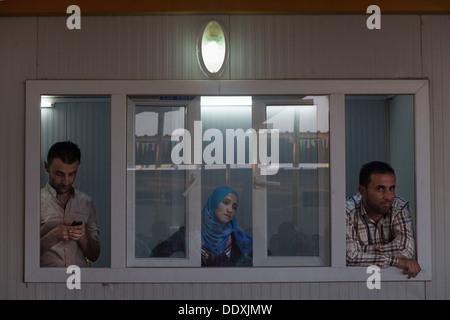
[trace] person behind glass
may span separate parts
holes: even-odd
[[[45,187],[41,189],[40,232],[40,267],[67,267],[71,265],[76,265],[80,267],[88,267],[88,260],[96,261],[100,252],[100,240],[95,207],[91,198],[85,194],[73,188],[74,183],[80,163],[81,153],[77,145],[69,141],[55,143],[50,149],[45,164],[45,168],[49,176],[49,180]]]
[[[225,186],[221,186],[214,189],[209,196],[201,215],[202,226],[201,235],[201,266],[252,266],[252,239],[248,234],[241,230],[236,221],[235,216],[238,204],[238,195],[236,191],[231,188]],[[178,252],[185,252],[185,227],[183,226],[168,239],[162,242],[152,249],[151,257],[169,257]]]
[[[214,189],[211,193],[202,211],[202,246],[201,250],[202,266],[252,266],[252,238],[240,228],[236,221],[235,217],[238,205],[238,195],[236,191],[229,187],[225,186],[221,186]]]
[[[389,164],[383,162],[375,161],[364,165],[360,170],[359,181],[359,193],[347,199],[346,204],[346,243],[347,247],[346,258],[347,266],[365,266],[376,265],[382,268],[392,266],[402,269],[404,274],[414,279],[421,270],[420,264],[414,259],[415,245],[412,223],[412,218],[409,212],[409,202],[396,195],[396,179],[395,172]]]

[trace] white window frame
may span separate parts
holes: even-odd
[[[201,237],[187,237],[186,248],[186,258],[135,258],[135,236],[135,171],[129,169],[127,164],[127,267],[153,267],[157,266],[164,267],[193,267],[201,265]],[[135,108],[137,104],[149,106],[181,107],[186,108],[185,121],[185,128],[190,132],[194,132],[193,122],[199,119],[200,111],[200,98],[196,97],[191,101],[151,101],[144,102],[146,97],[143,97],[144,101],[142,102],[129,98],[127,100],[127,118],[128,124],[127,128],[128,132],[127,137],[128,141],[127,146],[127,156],[134,156],[134,147],[135,138],[133,131],[135,128]],[[192,230],[201,230],[201,222],[200,215],[195,213],[201,212],[201,192],[199,186],[201,186],[201,175],[200,168],[195,165],[186,165],[185,174],[185,218],[188,236]],[[134,163],[134,159],[130,162]]]
[[[82,283],[210,283],[317,282],[366,281],[369,275],[364,267],[346,267],[345,246],[345,95],[394,94],[414,94],[416,185],[416,244],[418,261],[423,271],[414,279],[407,280],[400,270],[394,267],[382,269],[381,281],[430,281],[432,276],[431,251],[431,188],[429,85],[429,80],[414,79],[410,80],[209,80],[205,81],[137,80],[32,80],[26,81],[26,128],[25,193],[25,261],[24,282],[67,282],[68,275],[66,268],[39,268],[40,154],[40,95],[111,95],[111,155],[111,264],[109,268],[82,268],[81,279]],[[330,99],[330,219],[331,267],[243,267],[221,268],[183,267],[171,268],[163,267],[127,268],[126,197],[127,193],[126,168],[126,151],[127,99],[128,95],[272,95],[328,95]]]
[[[253,266],[304,267],[308,266],[313,267],[321,267],[329,265],[331,248],[328,234],[325,235],[321,234],[322,230],[329,229],[329,217],[326,225],[320,221],[323,215],[330,215],[328,208],[326,213],[322,212],[319,214],[319,233],[321,237],[319,248],[319,255],[315,256],[268,256],[268,237],[267,233],[268,227],[267,198],[267,185],[271,184],[271,176],[262,175],[259,170],[254,170],[253,175],[254,184],[253,197],[253,228],[254,232],[253,245]],[[267,106],[306,105],[310,105],[311,101],[316,97],[325,97],[325,95],[317,95],[308,97],[282,96],[253,96],[252,103],[253,124],[265,124],[267,120]],[[329,108],[329,96],[326,95]],[[261,125],[264,127],[257,129],[266,129],[265,125]],[[258,185],[254,182],[258,180]],[[309,104],[306,100],[310,100]],[[325,210],[320,208],[318,210]]]

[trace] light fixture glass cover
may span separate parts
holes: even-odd
[[[210,21],[203,28],[199,36],[197,49],[199,62],[202,70],[208,77],[216,77],[220,76],[224,69],[227,56],[227,39],[224,30],[218,21]]]

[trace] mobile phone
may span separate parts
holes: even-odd
[[[72,226],[78,226],[83,224],[83,222],[81,221],[73,221],[71,225]]]

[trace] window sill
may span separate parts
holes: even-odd
[[[368,271],[366,267],[345,267],[341,268],[321,267],[249,267],[217,268],[213,267],[207,268],[203,267],[171,268],[153,267],[155,268],[128,268],[122,269],[100,268],[93,268],[81,269],[80,276],[81,283],[203,283],[215,283],[219,282],[234,283],[270,283],[275,282],[279,283],[294,282],[365,282],[373,273]],[[66,282],[69,276],[65,268],[39,268],[24,280],[27,282],[38,282],[53,283]],[[397,268],[392,267],[381,270],[381,281],[431,281],[431,270],[422,270],[416,278],[410,280]]]

